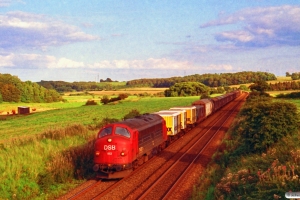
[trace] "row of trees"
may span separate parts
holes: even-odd
[[[294,80],[299,80],[300,78],[300,72],[295,72],[291,74],[288,72],[286,72],[286,77],[291,77],[293,81]]]
[[[285,82],[271,83],[268,84],[267,82],[263,81],[258,81],[248,87],[252,90],[261,91],[277,91],[294,90],[300,90],[300,81],[289,81]]]
[[[17,76],[13,76],[9,74],[0,74],[0,102],[54,102],[61,101],[62,99],[60,95],[57,91],[52,89],[49,90],[37,84],[30,81],[22,82]]]
[[[90,82],[71,82],[73,83],[62,81],[45,81],[43,80],[39,82],[36,82],[40,85],[48,89],[54,89],[58,92],[60,93],[76,91],[95,91],[108,90],[112,90],[122,88],[125,86],[117,85],[113,85],[112,82],[118,82],[116,81],[108,81],[112,79],[108,78],[104,81],[102,79],[100,80],[101,84],[100,83]]]
[[[170,87],[176,83],[185,82],[198,82],[202,83],[207,86],[211,87],[215,87],[232,85],[252,83],[261,80],[266,81],[275,80],[277,79],[275,75],[271,73],[265,72],[256,72],[246,71],[244,72],[231,73],[211,74],[204,74],[200,75],[198,74],[181,77],[162,78],[150,79],[139,79],[128,81],[126,84],[130,86],[134,86],[138,85],[142,86],[163,87]]]

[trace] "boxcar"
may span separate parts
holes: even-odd
[[[169,109],[172,110],[182,109],[186,111],[186,122],[187,126],[192,127],[193,127],[196,122],[196,106],[181,106],[177,107],[173,107]]]
[[[199,117],[198,115],[197,118],[197,123],[201,122],[202,121],[210,115],[212,114],[213,110],[213,102],[209,99],[200,99],[202,100],[198,100],[192,103],[192,105],[197,107],[198,106],[203,106],[204,112],[205,113],[200,113]],[[198,109],[201,110],[201,108]]]
[[[170,140],[172,140],[172,136],[177,136],[177,134],[179,134],[181,130],[180,124],[181,120],[181,113],[176,111],[172,112],[168,111],[167,112],[163,111],[159,111],[159,112],[154,113],[160,115],[165,121],[166,122],[167,134],[169,136],[171,136]]]

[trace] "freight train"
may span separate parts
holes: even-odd
[[[210,99],[203,99],[195,101],[189,106],[185,106],[175,107],[150,114],[146,114],[122,121],[109,124],[101,128],[96,138],[94,153],[94,163],[93,170],[97,173],[97,177],[104,179],[113,179],[122,178],[129,175],[132,171],[168,146],[173,141],[183,134],[189,129],[194,127],[209,116],[214,113],[222,107],[236,98],[241,94],[241,91],[235,89],[235,91]]]

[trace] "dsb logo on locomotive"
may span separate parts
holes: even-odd
[[[114,145],[104,145],[104,150],[116,150],[116,146]]]

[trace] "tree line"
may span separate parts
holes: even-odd
[[[231,73],[209,74],[203,74],[201,75],[197,74],[181,77],[162,78],[148,79],[138,79],[132,80],[127,82],[126,85],[133,86],[141,86],[162,87],[170,87],[176,83],[185,82],[198,82],[210,87],[216,87],[243,84],[251,83],[262,80],[265,81],[278,80],[274,74],[266,72],[257,72],[245,71],[243,72]]]
[[[291,74],[288,72],[286,72],[286,77],[291,77],[292,80],[299,80],[300,78],[300,72],[295,72]]]
[[[117,81],[106,81],[112,79],[108,78],[104,81],[101,79],[100,78],[100,83],[94,82],[71,82],[73,83],[62,81],[47,81],[41,80],[40,82],[36,82],[40,85],[48,89],[55,89],[56,91],[60,93],[76,91],[93,91],[110,90],[114,90],[124,88],[127,86],[122,84],[118,85],[113,84],[113,82],[119,82]]]
[[[34,102],[38,103],[43,102],[55,102],[60,101],[62,100],[61,96],[56,90],[52,89],[47,89],[43,87],[36,83],[34,83],[30,81],[22,82],[17,76],[13,76],[9,74],[0,74],[0,103],[4,101],[5,102]]]

